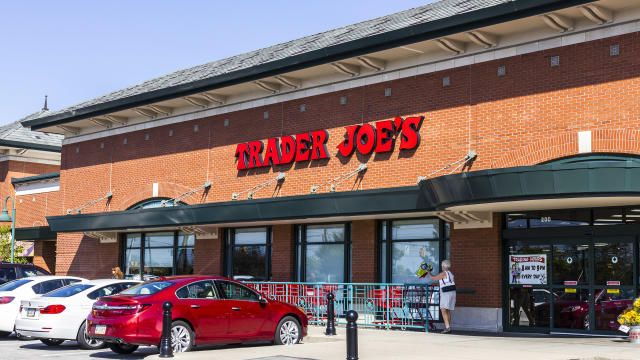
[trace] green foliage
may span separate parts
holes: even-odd
[[[0,226],[0,259],[4,261],[11,261],[11,226]],[[30,262],[27,259],[21,256],[17,256],[17,254],[21,254],[23,250],[22,246],[15,246],[14,253],[14,257],[15,263],[25,264]]]

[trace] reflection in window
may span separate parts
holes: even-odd
[[[257,228],[239,228],[229,229],[227,233],[227,240],[226,253],[227,263],[226,270],[227,276],[241,280],[270,280],[271,245],[270,247],[271,228],[267,227],[261,227]]]
[[[182,232],[151,232],[149,233],[136,233],[126,234],[124,238],[124,269],[125,279],[147,280],[158,276],[181,275],[193,274],[195,235]]]
[[[553,290],[554,298],[554,318],[553,327],[563,329],[583,329],[588,330],[590,326],[589,323],[589,293],[588,289],[565,288]]]
[[[537,327],[549,327],[550,291],[546,289],[537,289],[516,287],[509,289],[509,303],[510,325],[514,326]]]
[[[584,243],[579,245],[553,245],[553,284],[557,285],[574,284],[583,284],[588,282],[588,252],[589,246]]]
[[[448,232],[444,225],[445,232],[441,230],[442,222],[437,219],[412,219],[408,220],[382,221],[381,226],[381,244],[380,249],[381,269],[380,274],[383,282],[403,283],[432,282],[427,278],[420,279],[416,277],[416,272],[420,264],[424,262],[434,267],[434,273],[440,272],[440,264],[443,255],[448,259],[449,247],[449,242],[446,236]]]
[[[633,285],[633,245],[631,242],[621,243],[595,243],[595,285]]]
[[[302,225],[298,227],[296,232],[297,236],[297,276],[300,281],[313,282],[344,282],[349,281],[349,262],[350,258],[348,252],[349,243],[347,233],[348,225],[342,224],[328,224],[326,225]]]

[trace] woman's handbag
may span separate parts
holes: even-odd
[[[448,292],[455,291],[456,289],[455,283],[450,279],[449,273],[447,270],[447,276],[446,281],[444,278],[443,280],[443,284],[448,284],[444,286],[441,286],[441,291],[444,292]]]

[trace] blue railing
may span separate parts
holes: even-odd
[[[244,282],[249,286],[264,294],[268,298],[293,304],[299,307],[305,311],[312,325],[326,325],[327,301],[326,295],[331,291],[335,296],[335,315],[336,323],[346,324],[344,317],[345,312],[352,309],[358,312],[358,325],[382,328],[416,329],[426,331],[433,328],[433,321],[439,321],[439,293],[436,286],[425,284],[338,283],[302,283],[280,282]]]

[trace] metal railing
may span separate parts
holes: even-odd
[[[311,325],[325,325],[327,316],[327,294],[332,291],[335,296],[335,318],[337,324],[346,324],[345,315],[348,310],[354,310],[358,312],[358,326],[371,326],[381,328],[416,329],[428,332],[433,326],[433,322],[439,322],[439,294],[437,286],[426,284],[338,283],[301,283],[279,282],[244,282],[249,286],[271,299],[289,303],[297,306],[305,311]]]

